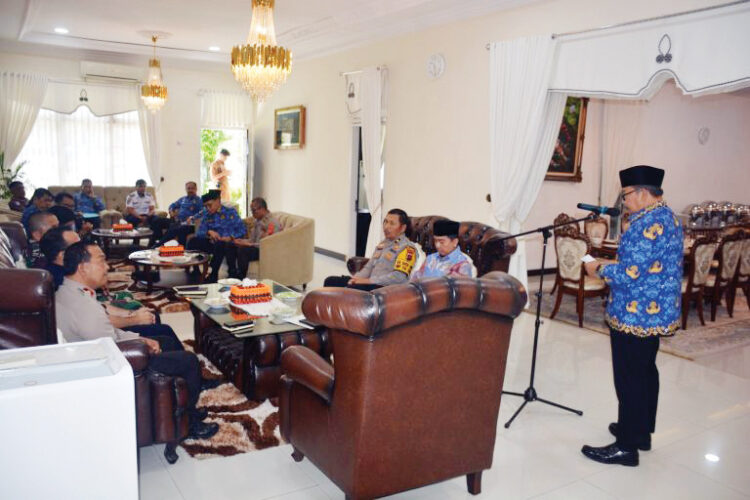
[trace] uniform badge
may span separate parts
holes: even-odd
[[[409,246],[402,250],[398,255],[394,264],[394,270],[403,272],[408,276],[411,272],[416,262],[416,251],[414,247]]]

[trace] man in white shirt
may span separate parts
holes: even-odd
[[[66,275],[55,296],[56,315],[57,325],[67,342],[85,341],[109,336],[116,342],[128,340],[139,340],[145,343],[150,351],[149,368],[157,372],[185,379],[189,397],[188,404],[190,420],[189,438],[208,439],[218,431],[218,424],[201,422],[207,413],[199,411],[195,408],[201,388],[201,372],[198,360],[195,354],[185,351],[171,328],[166,325],[157,325],[155,316],[144,308],[123,316],[110,315],[96,299],[96,289],[106,285],[108,265],[104,253],[95,243],[79,242],[67,247],[63,260]]]
[[[146,181],[142,179],[136,180],[136,190],[130,193],[126,198],[126,211],[125,220],[130,223],[135,227],[141,226],[150,228],[154,233],[151,239],[152,242],[160,240],[164,231],[168,228],[170,223],[168,219],[159,217],[155,214],[155,200],[153,196],[146,191]]]

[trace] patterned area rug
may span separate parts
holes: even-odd
[[[225,383],[215,388],[202,391],[197,406],[208,409],[209,415],[205,421],[219,423],[219,432],[208,440],[185,439],[181,445],[193,458],[202,459],[234,455],[277,446],[283,442],[279,429],[278,405],[276,398],[266,400],[262,402],[250,401],[231,383]],[[199,354],[203,378],[213,380],[222,380],[222,374],[214,365],[203,356]],[[194,342],[189,340],[184,342],[187,349],[192,351]]]
[[[155,312],[162,313],[169,313],[187,311],[189,310],[189,303],[180,298],[172,291],[171,286],[162,290],[158,288],[148,295],[144,290],[144,287],[136,283],[131,276],[135,268],[131,265],[119,263],[114,265],[110,264],[110,271],[108,274],[108,288],[110,292],[127,291],[131,292],[136,300],[142,303],[147,307]],[[179,273],[184,275],[184,271],[161,271],[162,279],[159,284],[168,284],[169,275],[174,274],[180,277]]]
[[[721,305],[717,311],[717,318],[715,322],[710,322],[710,306],[704,306],[704,316],[707,326],[701,326],[695,306],[691,307],[686,330],[678,330],[675,336],[661,339],[660,350],[667,353],[691,360],[704,356],[734,349],[738,347],[750,345],[750,315],[744,295],[740,291],[735,302],[734,318],[729,317],[725,307]],[[609,330],[604,321],[604,302],[599,298],[589,298],[584,301],[584,317],[583,328],[603,334],[609,334]],[[578,318],[575,308],[575,296],[564,295],[555,319],[578,327]],[[554,307],[556,295],[549,295],[555,277],[545,276],[544,285],[545,291],[542,298],[542,316],[549,318]],[[532,295],[527,312],[534,314],[536,310],[536,297]],[[529,288],[535,293],[538,286],[538,278],[529,278]]]

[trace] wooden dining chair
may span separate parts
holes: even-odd
[[[584,232],[591,242],[595,242],[596,240],[603,241],[608,235],[609,224],[607,220],[599,215],[594,218],[584,222]]]
[[[553,229],[553,233],[555,242],[559,236],[578,236],[580,233],[580,227],[578,222]],[[567,222],[571,222],[575,220],[573,217],[565,213],[561,213],[554,219],[553,224],[556,225],[563,224]],[[556,277],[552,288],[549,295],[554,295],[558,285],[558,280],[559,272],[556,271]]]
[[[712,273],[708,276],[705,287],[706,296],[711,303],[711,321],[715,321],[716,317],[717,308],[721,301],[723,295],[729,295],[729,289],[734,283],[742,252],[743,244],[745,240],[745,236],[743,232],[735,232],[735,233],[724,236],[721,241],[718,248],[718,265],[716,269],[716,274]],[[730,317],[732,317],[732,313],[727,306]]]
[[[733,280],[728,289],[726,297],[727,309],[730,317],[733,317],[734,306],[737,290],[742,290],[745,296],[748,307],[750,310],[750,228],[744,232],[744,238],[740,254],[739,263]]]
[[[597,277],[591,277],[586,274],[581,258],[590,252],[591,247],[588,237],[583,234],[563,235],[555,237],[555,250],[557,255],[558,269],[556,279],[557,297],[550,319],[554,318],[558,311],[564,294],[576,296],[576,309],[579,321],[579,327],[583,327],[584,307],[585,299],[591,297],[606,297],[609,291],[608,287],[604,281]]]
[[[685,261],[685,266],[687,270],[687,277],[682,280],[682,329],[687,329],[687,319],[690,308],[691,301],[695,300],[701,325],[705,325],[703,313],[704,289],[710,273],[711,265],[714,255],[719,245],[715,235],[710,235],[697,239],[694,243]]]

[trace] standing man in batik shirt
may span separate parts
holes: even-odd
[[[615,389],[618,399],[618,422],[609,424],[609,430],[616,438],[615,443],[602,447],[583,446],[582,453],[590,459],[603,463],[637,466],[639,462],[638,450],[651,450],[651,435],[654,431],[659,389],[659,378],[656,362],[660,336],[673,336],[678,327],[680,315],[683,250],[683,237],[681,225],[670,208],[661,200],[664,170],[648,166],[636,166],[620,171],[621,198],[625,207],[630,214],[630,226],[622,236],[615,264],[603,264],[596,261],[585,263],[586,271],[590,276],[598,276],[607,282],[611,290],[606,315],[610,333]]]
[[[100,197],[94,194],[92,182],[90,179],[83,179],[81,185],[80,191],[74,194],[74,211],[79,213],[85,220],[93,225],[94,229],[99,229],[101,222],[100,217],[93,217],[93,214],[98,214],[106,208]]]
[[[267,203],[263,198],[257,197],[252,200],[251,205],[251,212],[254,219],[254,225],[249,238],[245,239],[235,239],[234,243],[237,247],[237,254],[240,278],[244,278],[247,274],[250,262],[259,260],[259,245],[261,239],[279,232],[283,230],[283,227],[279,220],[268,210]]]
[[[407,282],[417,260],[417,249],[414,243],[409,240],[406,234],[410,227],[410,219],[404,210],[398,209],[390,209],[383,222],[383,230],[386,238],[378,244],[373,255],[361,270],[352,276],[330,276],[324,280],[324,286],[339,287],[350,287],[365,290],[372,290],[384,286],[403,283]]]
[[[231,240],[238,238],[244,238],[246,234],[246,226],[235,209],[222,205],[220,198],[220,191],[212,190],[202,196],[205,209],[205,214],[198,227],[195,237],[188,242],[188,249],[203,251],[211,254],[211,274],[209,278],[209,282],[217,281],[221,264],[226,256],[229,277],[237,278],[236,248]]]
[[[231,175],[231,171],[226,168],[225,162],[230,155],[229,151],[225,149],[222,149],[217,160],[213,162],[210,168],[210,176],[216,187],[221,193],[221,202],[227,202],[231,201],[229,182],[229,176]]]
[[[433,241],[437,251],[427,256],[422,266],[411,277],[412,281],[425,277],[458,276],[476,277],[476,270],[470,257],[462,252],[458,244],[459,223],[451,220],[437,220],[433,226]]]

